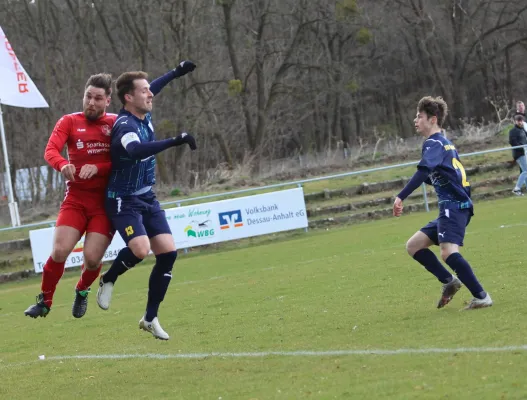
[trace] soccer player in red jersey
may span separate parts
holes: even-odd
[[[63,274],[67,258],[81,238],[85,233],[82,273],[75,289],[75,297],[72,309],[73,316],[78,319],[85,314],[87,307],[87,297],[90,286],[97,278],[102,266],[101,261],[114,233],[111,223],[107,217],[104,207],[106,187],[111,169],[110,152],[110,134],[116,118],[116,114],[107,114],[106,110],[110,103],[112,78],[109,74],[101,73],[90,77],[86,83],[83,101],[83,112],[68,114],[59,119],[50,137],[45,152],[45,160],[55,169],[61,173],[66,181],[66,193],[59,212],[54,235],[52,252],[43,268],[41,292],[37,297],[37,302],[25,311],[25,315],[35,318],[44,317],[49,313],[57,284]],[[61,156],[61,152],[67,144],[68,160]]]

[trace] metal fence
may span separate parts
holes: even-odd
[[[330,175],[293,181],[268,185],[260,187],[243,189],[213,194],[159,203],[163,206],[173,205],[180,206],[185,203],[208,199],[216,198],[254,192],[270,189],[281,188],[291,186],[301,186],[306,183],[353,176],[363,174],[417,165],[420,161],[414,161],[405,163],[391,165],[372,168]],[[521,148],[525,146],[517,146],[515,147],[510,147],[486,150],[468,153],[460,154],[460,158],[481,155],[498,152],[506,151],[510,151],[515,148]],[[56,220],[33,223],[14,227],[1,228],[0,232],[33,227],[43,226],[54,227]],[[426,185],[423,183],[423,194],[426,210],[429,211],[428,201],[426,191]]]

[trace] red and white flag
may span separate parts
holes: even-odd
[[[24,69],[11,46],[1,27],[0,28],[0,103],[6,105],[27,108],[39,108],[50,107],[46,101]]]

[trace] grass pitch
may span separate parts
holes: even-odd
[[[172,337],[167,343],[155,340],[137,327],[144,310],[151,259],[118,280],[110,310],[104,312],[97,307],[94,288],[86,316],[78,321],[71,316],[71,305],[78,272],[66,272],[59,285],[52,311],[47,318],[34,320],[22,315],[39,291],[39,278],[0,285],[0,353],[0,399],[69,399],[81,397],[103,399],[397,399],[515,399],[527,398],[527,348],[524,291],[527,283],[526,260],[527,201],[520,197],[476,204],[476,214],[468,229],[463,253],[496,303],[492,308],[465,312],[459,311],[472,296],[464,287],[444,310],[435,309],[441,285],[404,252],[407,238],[436,215],[423,213],[346,227],[315,231],[258,245],[194,256],[181,256],[176,265],[173,281],[160,311],[160,323]]]

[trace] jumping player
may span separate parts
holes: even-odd
[[[113,288],[118,276],[142,261],[152,249],[157,260],[150,275],[146,312],[139,322],[140,328],[151,333],[157,339],[168,340],[169,336],[162,328],[157,317],[159,307],[166,293],[172,276],[171,272],[177,256],[177,252],[169,225],[152,189],[155,182],[155,155],[166,149],[187,143],[192,150],[196,150],[196,142],[190,134],[183,133],[174,138],[156,141],[151,115],[153,97],[169,82],[194,70],[196,65],[189,61],[182,61],[178,67],[149,84],[147,80],[148,75],[141,71],[123,73],[117,80],[116,84],[118,96],[123,105],[112,131],[111,148],[112,170],[107,192],[106,210],[115,228],[128,246],[121,250],[110,268],[100,279],[97,300],[100,307],[106,311],[109,307]]]
[[[107,114],[106,110],[110,103],[112,78],[109,74],[101,73],[90,77],[86,83],[83,101],[83,112],[68,114],[59,119],[49,139],[45,152],[45,159],[51,166],[62,174],[66,182],[65,196],[60,208],[54,234],[52,252],[43,268],[41,290],[36,303],[25,310],[25,315],[34,318],[47,316],[51,308],[56,287],[63,274],[67,258],[83,235],[86,233],[83,252],[84,260],[80,279],[76,285],[72,313],[77,318],[84,316],[87,308],[87,296],[91,285],[99,275],[102,266],[101,261],[107,248],[111,241],[114,231],[104,209],[105,192],[111,168],[110,151],[110,134],[116,118],[116,114]],[[67,144],[68,160],[61,156],[61,152]]]

